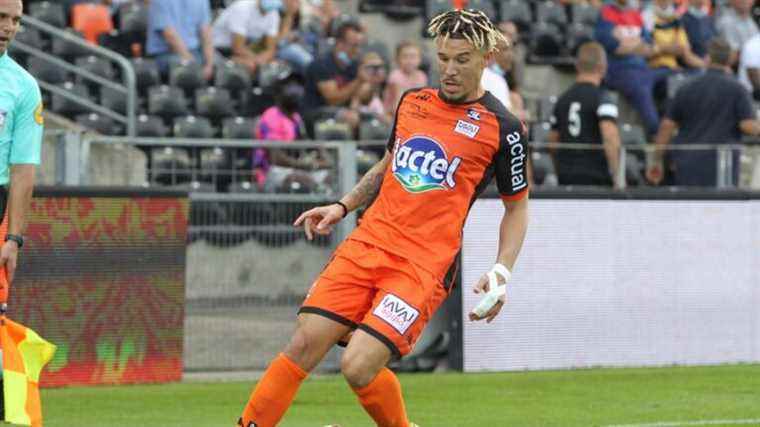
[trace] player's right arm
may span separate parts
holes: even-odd
[[[331,233],[333,225],[339,222],[350,212],[363,206],[369,205],[375,198],[379,192],[383,181],[384,174],[392,155],[390,151],[386,151],[386,155],[367,172],[353,189],[337,202],[330,205],[317,207],[305,212],[294,222],[294,226],[304,225],[305,232],[308,239],[312,241],[314,233],[325,235]]]

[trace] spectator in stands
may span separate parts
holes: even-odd
[[[619,166],[620,134],[617,126],[618,108],[607,92],[599,87],[607,71],[607,62],[605,50],[598,42],[588,42],[581,45],[578,51],[575,65],[577,72],[576,83],[561,96],[556,104],[551,118],[552,128],[548,137],[549,142],[565,144],[601,144],[604,150],[553,149],[559,184],[564,185],[594,185],[611,186],[615,179]]]
[[[318,113],[317,109],[328,106],[333,107],[343,107],[339,112],[338,116],[348,122],[355,128],[358,124],[359,118],[357,113],[348,109],[351,101],[359,92],[363,85],[373,79],[366,68],[360,73],[357,63],[365,37],[363,30],[359,24],[353,21],[349,21],[342,24],[337,31],[336,44],[332,51],[321,57],[314,60],[308,68],[306,79],[306,89],[304,109],[312,114]],[[307,122],[313,122],[313,116],[306,116]]]
[[[757,34],[745,44],[740,55],[739,72],[739,78],[746,88],[752,92],[755,100],[760,101],[760,34]]]
[[[609,66],[605,81],[608,86],[621,92],[633,105],[640,115],[647,131],[650,136],[656,133],[659,123],[659,118],[653,94],[654,86],[664,81],[671,72],[666,69],[651,70],[647,65],[647,60],[666,52],[661,48],[652,44],[651,34],[644,27],[643,20],[638,10],[628,4],[630,0],[617,0],[603,6],[595,28],[595,38],[605,47],[609,60]]]
[[[302,36],[300,29],[300,25],[302,4],[302,0],[285,0],[282,20],[278,36],[277,49],[277,57],[295,67],[298,72],[304,74],[308,66],[313,60],[313,56],[308,47],[310,40],[305,40]]]
[[[518,82],[522,82],[522,77],[517,77],[523,72],[518,70],[524,67],[525,53],[522,45],[518,44],[519,36],[516,26],[510,22],[499,24],[499,29],[506,39],[506,43],[500,43],[499,49],[495,54],[495,62],[491,65],[491,69],[498,74],[503,76],[506,82],[508,89],[510,111],[514,114],[522,121],[528,121],[527,113],[522,95],[520,93],[520,86]]]
[[[659,184],[663,178],[663,165],[664,149],[669,142],[677,129],[676,144],[732,144],[740,142],[741,134],[760,135],[760,124],[755,116],[748,92],[733,76],[730,66],[732,54],[732,45],[722,38],[716,38],[711,41],[708,49],[709,59],[709,67],[706,73],[681,87],[672,102],[666,116],[661,123],[656,139],[657,149],[655,163],[647,170],[647,177],[652,183]],[[717,158],[715,150],[684,151],[680,150],[671,153],[670,157],[673,161],[675,184],[680,185],[705,186],[716,186],[717,169],[716,164]],[[738,156],[734,155],[734,171],[738,171]]]
[[[146,48],[146,53],[155,58],[158,67],[162,74],[166,74],[173,59],[188,61],[196,61],[204,64],[203,72],[204,78],[208,80],[213,76],[214,54],[210,24],[211,14],[209,0],[153,0],[149,2],[148,19],[148,28]]]
[[[677,13],[673,0],[655,0],[641,13],[646,29],[651,32],[655,47],[659,48],[660,53],[649,58],[649,65],[653,68],[664,68],[674,71],[680,70],[680,61],[690,68],[704,68],[705,64],[703,60],[692,52],[687,33]]]
[[[744,44],[751,38],[758,33],[758,27],[751,14],[753,0],[731,0],[731,6],[725,10],[718,20],[717,25],[718,33],[727,40],[731,46],[733,53],[732,65],[738,61],[738,57]]]
[[[300,181],[315,185],[324,182],[328,176],[328,170],[332,165],[327,154],[324,150],[319,150],[308,152],[302,150],[272,149],[268,154],[262,149],[256,149],[253,154],[254,176],[260,187],[264,182],[263,189],[269,192],[277,191],[289,177],[296,176]],[[256,139],[286,142],[305,138],[305,127],[299,111],[304,92],[302,79],[298,75],[288,72],[279,74],[279,79],[276,85],[275,96],[276,104],[265,111],[258,122],[255,132]]]
[[[481,86],[499,100],[506,109],[511,111],[512,107],[510,99],[510,90],[502,70],[496,61],[495,56],[500,54],[501,51],[495,53],[489,63],[487,67],[485,67],[481,79]],[[508,49],[507,45],[501,44],[498,49]]]
[[[505,37],[509,43],[509,49],[500,51],[501,55],[497,55],[497,62],[504,72],[510,90],[511,100],[513,105],[517,105],[514,98],[515,94],[519,94],[522,90],[527,52],[524,44],[522,43],[517,26],[512,21],[507,21],[499,24],[498,28]]]
[[[709,13],[709,0],[689,0],[689,6],[687,10],[681,18],[682,22],[688,36],[689,42],[693,53],[704,60],[707,58],[707,46],[710,40],[715,37],[716,33],[714,18]]]
[[[387,78],[386,65],[380,55],[375,52],[367,52],[363,56],[359,65],[360,69],[366,69],[371,78],[363,84],[357,94],[352,100],[351,105],[351,109],[356,111],[363,117],[371,116],[380,120],[388,125],[392,124],[392,118],[391,114],[385,107],[382,97],[382,92],[387,82]]]
[[[427,76],[420,68],[422,60],[422,54],[420,46],[414,42],[406,40],[399,43],[396,48],[395,57],[396,66],[389,75],[384,96],[384,100],[386,111],[394,114],[403,93],[410,89],[427,86],[428,80]]]
[[[280,25],[280,16],[279,12],[283,7],[282,0],[237,0],[228,7],[218,16],[213,25],[213,40],[215,48],[223,55],[244,66],[254,75],[260,66],[269,62],[274,58]]]

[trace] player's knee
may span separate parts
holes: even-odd
[[[355,388],[361,388],[367,386],[377,374],[378,370],[370,361],[370,359],[360,352],[352,352],[346,351],[341,358],[341,371],[348,383]]]
[[[317,362],[313,362],[315,358],[313,340],[309,335],[300,328],[298,328],[293,335],[290,340],[284,351],[285,355],[307,372],[312,370]]]

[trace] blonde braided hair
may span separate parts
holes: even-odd
[[[498,50],[500,44],[509,46],[509,42],[482,11],[473,9],[458,9],[444,12],[431,19],[427,30],[429,35],[445,43],[449,38],[460,39],[465,39],[477,49],[481,50],[487,53]]]

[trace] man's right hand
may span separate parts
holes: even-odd
[[[293,225],[298,227],[303,224],[305,233],[308,240],[313,240],[314,233],[321,235],[327,235],[331,233],[334,225],[343,220],[344,208],[335,202],[334,204],[317,207],[302,213],[296,220]]]

